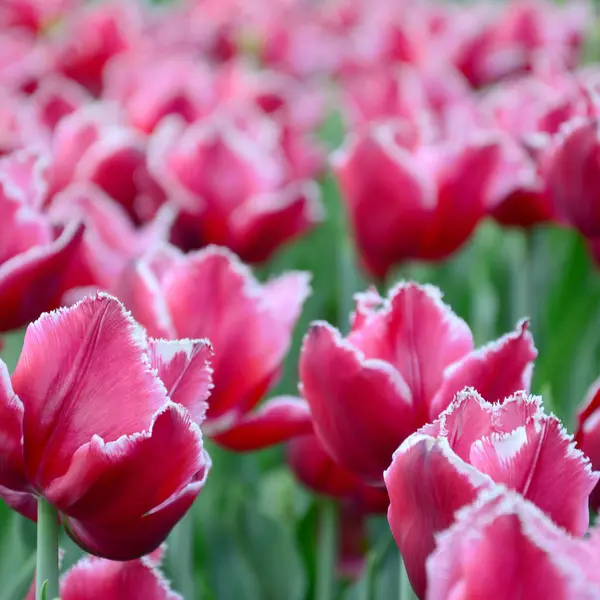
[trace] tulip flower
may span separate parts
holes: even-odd
[[[595,382],[591,386],[584,401],[578,411],[578,423],[576,437],[578,446],[590,459],[594,468],[600,470],[600,424],[599,420],[600,412],[600,379]],[[597,486],[591,495],[590,502],[592,509],[597,511],[600,507],[600,487]]]
[[[481,600],[489,598],[492,589],[494,598],[500,600],[528,599],[585,600],[600,597],[600,579],[597,568],[600,557],[600,537],[596,528],[588,540],[576,539],[555,524],[538,508],[519,494],[495,486],[482,492],[474,503],[458,511],[455,523],[437,537],[436,549],[427,560],[428,600],[468,599]]]
[[[42,209],[46,191],[43,173],[44,167],[43,159],[34,154],[22,150],[0,160],[0,269],[0,331],[8,331],[22,327],[38,317],[42,312],[56,308],[59,304],[66,273],[81,244],[83,233],[83,225],[73,220],[64,223],[64,227],[57,228],[49,216]]]
[[[10,378],[4,363],[0,363],[0,496],[10,506],[32,520],[47,506],[54,508],[69,535],[87,552],[115,560],[130,560],[151,552],[161,544],[175,524],[181,519],[202,489],[210,466],[197,422],[201,422],[210,388],[209,345],[205,340],[166,341],[149,338],[115,298],[102,294],[86,298],[72,307],[45,314],[28,327],[18,364]],[[38,526],[49,526],[53,520],[45,511],[45,519]]]
[[[180,205],[181,213],[175,225],[173,241],[185,249],[195,249],[207,244],[226,245],[246,262],[261,262],[267,259],[283,244],[305,233],[322,219],[322,210],[318,188],[311,180],[294,181],[290,179],[291,168],[277,143],[277,133],[263,117],[250,120],[245,126],[248,132],[234,122],[216,116],[210,119],[200,121],[186,128],[180,120],[172,119],[164,121],[151,140],[150,165],[152,174]]]
[[[164,544],[152,553],[134,561],[117,562],[95,557],[86,557],[81,559],[60,578],[60,599],[65,600],[128,600],[141,597],[151,600],[183,600],[180,595],[172,591],[159,569],[164,552]],[[35,600],[35,581],[29,591],[26,600]]]
[[[112,107],[102,104],[89,104],[61,119],[54,133],[50,150],[52,158],[49,174],[52,196],[74,182],[85,182],[94,184],[123,206],[130,216],[138,222],[147,219],[148,215],[153,216],[165,200],[164,192],[147,171],[147,144],[144,135],[125,124],[121,114]]]
[[[457,510],[473,502],[482,489],[493,487],[496,482],[511,488],[536,505],[558,526],[579,537],[585,533],[589,524],[588,498],[600,476],[592,471],[589,459],[577,449],[557,418],[544,414],[539,397],[530,397],[523,393],[517,394],[498,404],[488,403],[473,390],[466,389],[433,423],[426,425],[402,443],[384,477],[390,500],[388,519],[397,544],[403,556],[410,581],[419,598],[425,597],[426,582],[425,562],[434,547],[434,535],[450,526]]]
[[[325,448],[338,463],[373,483],[381,482],[383,472],[390,464],[394,450],[412,433],[433,419],[450,404],[456,393],[471,384],[494,401],[500,401],[515,392],[529,387],[533,363],[537,354],[526,322],[519,324],[517,330],[482,348],[474,351],[472,334],[467,324],[442,302],[438,288],[402,282],[391,290],[386,301],[373,291],[356,295],[356,310],[351,321],[351,331],[345,339],[337,329],[324,322],[313,323],[303,342],[299,365],[302,393],[310,406],[317,435]]]
[[[479,135],[467,141],[432,142],[425,139],[426,132],[417,129],[411,121],[389,121],[373,125],[366,131],[358,131],[334,157],[334,166],[349,216],[362,262],[373,275],[383,278],[394,265],[410,259],[437,260],[445,259],[466,242],[481,219],[486,215],[493,200],[491,185],[501,157],[501,142],[495,137]]]
[[[237,451],[247,451],[274,444],[313,430],[307,404],[298,398],[282,396],[273,399],[252,411],[278,380],[284,358],[290,348],[292,331],[310,290],[308,273],[290,272],[261,285],[235,255],[223,248],[211,247],[184,255],[170,245],[135,262],[125,274],[116,293],[152,335],[169,338],[188,337],[206,337],[211,340],[215,353],[212,364],[214,386],[203,431],[219,444]]]

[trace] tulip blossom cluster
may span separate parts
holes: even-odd
[[[333,556],[316,561],[344,579],[374,578],[369,517],[385,513],[412,588],[420,600],[482,600],[487,597],[572,600],[600,599],[600,530],[590,524],[589,508],[600,510],[600,386],[596,381],[578,412],[574,437],[530,390],[537,352],[549,352],[535,317],[512,316],[477,348],[472,328],[434,285],[387,279],[406,261],[443,262],[464,248],[484,220],[525,231],[554,224],[578,232],[600,265],[600,71],[596,65],[581,66],[594,9],[587,1],[514,0],[460,4],[438,0],[187,0],[160,3],[141,0],[0,0],[0,334],[10,334],[0,362],[0,500],[21,516],[38,523],[37,565],[29,598],[178,600],[182,579],[170,584],[162,574],[164,542],[212,478],[207,438],[218,456],[284,445],[286,467],[304,487],[338,512],[338,530],[319,518],[309,534],[333,542]],[[309,327],[297,325],[319,277],[291,252],[283,274],[272,260],[289,244],[305,239],[341,207],[350,229],[330,241],[332,254],[350,237],[370,287],[357,294],[347,333],[331,324],[330,295],[319,288]],[[88,554],[59,577],[59,529]],[[169,545],[175,554],[195,547],[193,520],[182,523],[183,543]],[[324,254],[318,257],[328,277],[343,279]],[[289,361],[293,384],[276,388]],[[344,129],[336,139],[323,139],[334,121]],[[23,333],[14,370],[8,366],[19,333]],[[321,599],[328,586],[320,581],[315,586]]]

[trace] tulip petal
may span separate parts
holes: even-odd
[[[586,577],[590,565],[598,563],[598,552],[585,546],[585,542],[571,538],[542,513],[536,506],[525,500],[520,495],[506,490],[499,485],[482,492],[476,502],[458,512],[455,524],[437,537],[437,548],[427,561],[428,588],[427,600],[446,600],[452,598],[484,599],[489,597],[492,589],[494,598],[500,600],[551,598],[559,600],[596,598],[600,592],[598,577]]]
[[[515,490],[535,504],[557,524],[577,536],[582,536],[588,528],[589,522],[588,497],[598,481],[600,474],[592,472],[589,460],[577,448],[556,417],[531,417],[526,424],[508,433],[491,435],[476,442],[470,450],[470,463],[482,472],[487,474],[495,481]]]
[[[3,308],[0,312],[0,331],[8,331],[22,327],[39,317],[40,313],[58,306],[62,290],[62,279],[70,262],[77,251],[82,240],[84,229],[82,224],[73,222],[65,228],[59,238],[47,245],[35,246],[0,265],[0,304]]]
[[[23,417],[24,411],[22,402],[14,392],[6,364],[0,360],[0,485],[17,491],[21,491],[27,488],[27,482],[23,454]]]
[[[441,292],[436,287],[419,285],[409,282],[402,282],[392,289],[382,308],[369,311],[367,306],[362,306],[363,322],[359,328],[354,327],[348,338],[349,342],[362,350],[367,358],[377,358],[392,364],[400,373],[411,391],[417,429],[430,420],[429,406],[443,380],[444,369],[467,354],[473,347],[472,334],[467,324],[442,302]]]
[[[321,203],[319,189],[314,182],[305,182],[301,184],[292,184],[282,190],[253,196],[237,208],[232,215],[231,247],[247,262],[258,263],[267,259],[283,244],[305,233],[323,218],[323,208]]]
[[[191,505],[203,486],[210,467],[210,460],[203,448],[200,430],[192,421],[188,412],[180,405],[169,403],[157,415],[147,431],[106,443],[98,435],[75,453],[68,472],[47,489],[46,496],[61,510],[68,531],[88,552],[115,560],[129,560],[149,553],[157,548]],[[167,451],[171,460],[163,460]]]
[[[214,434],[207,430],[213,441],[231,450],[239,452],[252,451],[269,447],[285,441],[295,436],[311,433],[313,428],[310,409],[304,400],[294,397],[277,397],[268,401],[257,410],[244,416],[237,421],[234,426],[221,433]]]
[[[311,327],[304,340],[301,352],[299,369],[302,383],[302,393],[310,405],[316,431],[323,445],[339,464],[369,480],[381,481],[383,470],[389,465],[392,455],[398,444],[414,430],[415,426],[410,390],[401,375],[388,363],[381,360],[365,358],[362,353],[345,341],[338,330],[323,322],[315,322]]]
[[[181,337],[209,338],[216,354],[212,363],[215,388],[211,396],[208,417],[212,420],[234,413],[246,412],[256,405],[275,378],[291,342],[291,328],[294,323],[290,316],[298,313],[310,289],[306,277],[288,274],[281,280],[273,299],[268,300],[269,284],[263,288],[237,257],[225,249],[211,246],[200,251],[188,254],[184,260],[177,262],[163,278],[164,293],[177,335]]]
[[[27,329],[21,356],[12,378],[13,386],[24,405],[24,448],[26,469],[30,479],[41,489],[66,472],[73,454],[96,434],[107,442],[147,429],[155,412],[167,402],[166,389],[152,371],[147,354],[148,347],[145,333],[114,297],[100,294],[85,299],[75,306],[44,315]]]
[[[451,526],[456,511],[476,498],[480,488],[492,485],[491,479],[460,459],[453,451],[445,438],[437,439],[417,433],[406,440],[397,451],[389,468],[385,471],[384,479],[390,500],[388,520],[399,550],[404,558],[408,576],[414,591],[423,599],[426,585],[425,560],[434,548],[434,534]]]
[[[347,206],[361,256],[369,270],[376,276],[383,277],[392,265],[405,259],[417,257],[423,233],[429,222],[436,200],[434,186],[410,153],[394,141],[395,129],[390,124],[373,130],[356,138],[334,156],[334,168]]]
[[[204,419],[207,407],[207,400],[212,389],[212,370],[209,365],[212,349],[209,341],[205,339],[199,340],[163,340],[149,339],[149,356],[150,364],[158,371],[158,376],[165,386],[169,397],[171,401],[182,405],[186,408],[196,423],[200,425]]]
[[[456,363],[447,368],[444,374],[444,380],[431,405],[430,418],[436,418],[452,401],[456,393],[468,386],[473,388],[491,403],[498,402],[520,390],[529,390],[534,361],[537,356],[537,351],[533,343],[533,339],[528,329],[528,321],[522,321],[517,327],[516,331],[508,334],[493,342],[466,355]]]
[[[91,557],[86,557],[78,562],[65,575],[61,580],[60,593],[61,600],[130,600],[136,598],[143,598],[147,600],[182,600],[181,596],[171,590],[168,583],[156,569],[145,559],[130,561],[122,563]]]

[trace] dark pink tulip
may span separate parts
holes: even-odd
[[[183,256],[172,247],[137,261],[125,275],[117,293],[139,321],[154,335],[173,338],[184,337],[207,337],[214,346],[215,354],[212,363],[214,386],[203,431],[219,443],[236,450],[251,450],[283,441],[290,437],[310,431],[310,414],[305,404],[293,398],[281,397],[270,400],[253,412],[254,408],[273,386],[279,375],[283,360],[290,346],[293,328],[310,291],[309,278],[306,273],[289,272],[264,284],[259,283],[237,257],[225,249],[212,246]]]
[[[147,339],[144,331],[114,298],[103,294],[86,298],[73,307],[45,314],[28,327],[21,356],[10,379],[2,363],[1,427],[4,450],[0,464],[0,495],[9,505],[26,516],[35,519],[36,496],[42,496],[56,508],[69,535],[88,552],[115,560],[132,560],[156,549],[199,494],[210,468],[210,460],[204,449],[197,421],[203,413],[210,390],[210,372],[207,363],[211,348],[206,340],[166,341]]]
[[[236,123],[215,116],[185,128],[181,122],[169,121],[157,130],[151,143],[150,164],[153,175],[181,207],[181,212],[174,228],[173,241],[183,249],[197,248],[210,243],[227,246],[247,262],[261,262],[267,259],[283,244],[305,233],[323,218],[318,188],[312,181],[290,181],[290,168],[277,143],[276,133],[265,119],[261,124],[253,120],[249,125],[251,132],[242,130]]]
[[[343,338],[339,331],[324,322],[314,322],[304,340],[300,358],[301,391],[311,407],[316,432],[325,448],[339,464],[372,482],[380,482],[385,468],[389,465],[394,451],[404,439],[438,415],[465,385],[476,385],[494,401],[499,401],[518,390],[527,389],[536,352],[526,324],[519,324],[517,331],[473,352],[473,340],[469,326],[441,301],[441,293],[437,288],[402,282],[391,290],[388,299],[383,299],[375,291],[357,295],[357,306],[348,338]]]
[[[517,75],[531,71],[540,57],[551,58],[568,68],[573,68],[577,65],[591,10],[589,3],[576,1],[560,7],[549,2],[537,0],[514,0],[503,5],[494,6],[484,4],[465,11],[449,30],[447,42],[453,61],[476,88]]]
[[[466,242],[480,221],[487,213],[491,200],[492,184],[501,159],[501,142],[494,137],[478,135],[470,141],[429,142],[409,121],[388,122],[370,127],[368,131],[356,133],[334,159],[334,166],[362,260],[370,272],[382,278],[393,265],[409,259],[440,260],[448,257]]]
[[[511,488],[536,505],[558,525],[576,536],[583,536],[589,524],[588,498],[598,479],[598,474],[592,472],[590,462],[575,446],[557,418],[543,413],[540,399],[520,393],[497,404],[487,403],[475,391],[467,389],[457,397],[439,419],[417,431],[399,447],[384,477],[390,500],[388,519],[397,544],[404,558],[411,583],[420,598],[424,598],[426,586],[425,561],[434,548],[434,535],[450,526],[458,509],[473,502],[482,488],[494,487],[494,481]]]
[[[44,202],[46,190],[43,172],[43,161],[33,154],[19,152],[3,158],[0,162],[0,269],[0,331],[7,331],[21,327],[40,316],[41,312],[58,307],[67,271],[80,246],[83,234],[83,225],[71,219],[62,229],[57,229],[47,214],[43,213],[41,206]]]
[[[590,600],[600,596],[600,579],[597,568],[600,557],[600,538],[596,529],[589,540],[575,539],[555,524],[538,508],[519,494],[495,486],[482,492],[473,504],[460,510],[453,525],[437,537],[436,549],[427,560],[428,600],[486,600],[493,589],[493,598],[500,600],[544,600],[549,597],[558,600]]]

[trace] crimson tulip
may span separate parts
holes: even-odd
[[[152,335],[169,338],[188,337],[208,337],[216,351],[212,365],[214,386],[203,431],[219,444],[237,451],[252,450],[286,440],[293,436],[311,431],[310,414],[306,403],[296,398],[283,396],[274,398],[252,411],[278,380],[284,358],[290,348],[292,331],[310,290],[308,273],[290,272],[261,284],[238,258],[226,249],[212,246],[184,255],[170,245],[135,262],[125,273],[117,294]]]
[[[394,455],[393,460],[384,477],[390,500],[388,519],[397,544],[404,558],[409,579],[419,597],[425,597],[426,584],[425,561],[434,548],[434,535],[450,526],[458,509],[473,502],[481,490],[499,483],[511,488],[536,505],[557,525],[579,538],[585,533],[589,524],[588,498],[600,475],[592,471],[589,459],[577,449],[557,418],[544,414],[540,398],[520,393],[495,404],[487,402],[472,389],[465,389],[434,423],[426,425],[403,442]]]
[[[375,124],[365,131],[357,131],[334,157],[334,166],[349,216],[362,262],[373,275],[383,278],[394,265],[410,259],[439,260],[447,258],[466,242],[493,202],[493,181],[501,159],[501,140],[494,136],[478,134],[465,141],[453,140],[439,141],[427,140],[427,133],[410,121],[398,120]]]
[[[466,385],[472,385],[496,402],[515,392],[529,387],[533,363],[537,354],[526,322],[519,324],[517,330],[482,348],[474,351],[472,334],[467,324],[442,302],[438,288],[403,282],[392,289],[385,300],[373,291],[356,295],[356,311],[352,317],[350,334],[345,339],[338,330],[324,322],[314,322],[303,342],[299,365],[302,393],[310,406],[317,434],[324,447],[338,463],[371,482],[381,482],[383,472],[390,463],[394,451],[404,439],[438,415]]]
[[[588,540],[576,539],[551,521],[546,514],[519,494],[497,486],[481,492],[474,503],[458,511],[455,523],[437,537],[436,549],[427,560],[428,600],[486,600],[490,595],[499,600],[544,600],[549,597],[558,600],[589,600],[600,597],[600,579],[597,568],[600,557],[600,537],[596,528]]]
[[[109,295],[88,297],[72,307],[45,314],[28,327],[18,364],[10,378],[4,363],[0,363],[0,441],[0,495],[9,506],[34,520],[38,496],[56,508],[68,534],[87,552],[115,560],[130,560],[151,552],[162,543],[174,525],[181,519],[202,489],[211,464],[203,446],[198,422],[202,421],[210,389],[209,344],[204,340],[167,341],[150,339],[119,302]]]

